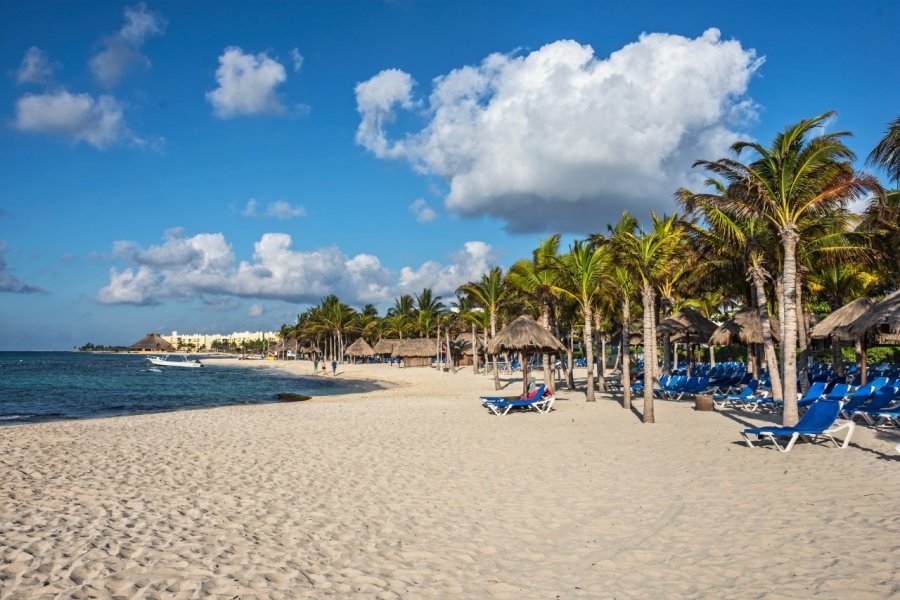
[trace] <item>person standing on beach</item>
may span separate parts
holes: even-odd
[[[333,372],[333,376],[336,376],[337,361],[335,360],[333,360],[331,364]]]
[[[321,372],[323,376],[327,376],[326,365],[326,363],[324,359],[323,358],[321,365]]]
[[[314,360],[314,374],[315,376],[318,372],[318,366],[319,360],[317,356]]]

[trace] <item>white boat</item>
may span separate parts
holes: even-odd
[[[161,357],[151,356],[147,358],[150,363],[157,366],[168,367],[193,368],[199,368],[203,366],[199,360],[193,359],[188,359],[185,355],[166,355]],[[175,356],[181,359],[179,360],[174,360]]]

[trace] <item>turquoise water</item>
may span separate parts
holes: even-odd
[[[312,377],[296,377],[271,369],[217,366],[214,359],[204,361],[205,367],[198,369],[155,368],[142,357],[134,355],[96,354],[68,352],[0,352],[0,425],[53,420],[91,418],[240,404],[274,403],[277,392],[288,392],[316,396],[363,391],[363,383]]]

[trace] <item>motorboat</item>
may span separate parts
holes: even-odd
[[[146,359],[155,366],[166,367],[193,368],[199,368],[204,365],[199,360],[193,359],[189,359],[184,355],[166,355],[162,356],[151,356]],[[181,360],[175,360],[176,357]]]

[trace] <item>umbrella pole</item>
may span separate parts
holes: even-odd
[[[528,385],[527,376],[528,370],[527,365],[526,354],[524,351],[520,353],[520,361],[522,365],[523,377],[523,395],[527,397],[528,391]]]

